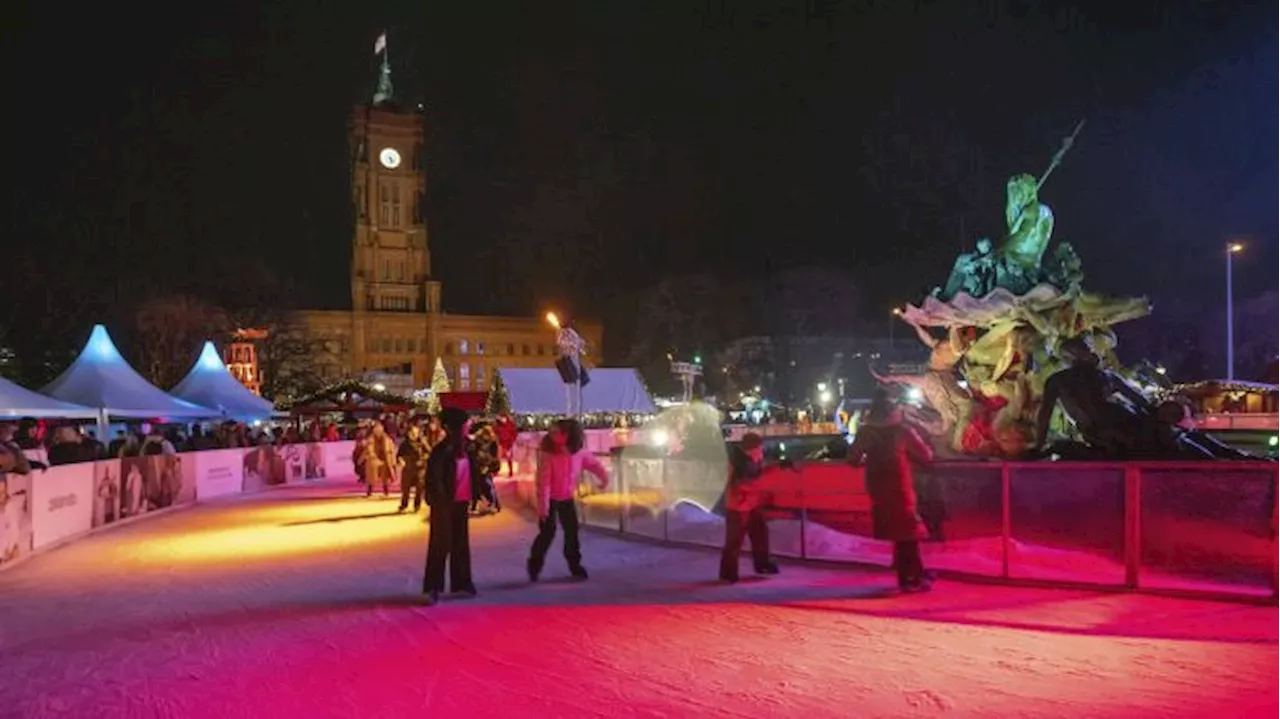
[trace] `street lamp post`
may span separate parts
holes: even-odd
[[[1234,351],[1235,347],[1234,340],[1233,282],[1233,256],[1243,251],[1244,247],[1241,243],[1233,242],[1226,246],[1226,344],[1227,380],[1234,380]]]
[[[896,323],[902,315],[902,311],[896,307],[892,309],[889,322],[889,346],[890,354],[893,354],[895,350],[895,341],[894,343]]]

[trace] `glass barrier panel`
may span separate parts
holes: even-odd
[[[805,513],[804,549],[806,558],[864,563],[887,566],[891,564],[890,545],[873,539],[870,504],[863,482],[863,470],[839,461],[807,463],[803,465],[801,479],[802,500]]]
[[[1265,596],[1271,593],[1277,570],[1277,546],[1274,538],[1277,470],[1275,466],[1205,461],[1202,467],[1181,466],[1174,468],[1144,466],[1141,470],[1141,510],[1142,562],[1139,581],[1141,587],[1257,594]]]
[[[606,454],[595,456],[609,471],[612,480],[604,490],[598,488],[597,479],[593,476],[585,473],[579,487],[579,502],[582,524],[613,530],[619,530],[620,523],[622,497],[619,491],[618,470],[621,460],[613,458]]]
[[[619,490],[622,494],[621,507],[623,531],[651,538],[665,539],[665,514],[668,502],[663,479],[665,460],[657,458],[630,458],[624,455],[618,460],[619,474]]]
[[[974,462],[937,464],[921,468],[916,473],[918,511],[930,535],[921,547],[926,567],[986,576],[1002,576],[1003,569],[1002,506],[1001,467],[999,463]]]
[[[804,472],[812,470],[809,463],[799,463],[790,467],[774,466],[758,480],[760,505],[769,529],[769,550],[773,556],[803,558],[803,502],[802,479]],[[743,552],[747,551],[750,544],[748,539],[743,546]]]
[[[667,511],[667,539],[717,547],[724,545],[723,497],[728,475],[728,463],[720,460],[667,459],[666,464],[665,485],[670,504]]]
[[[1015,465],[1010,467],[1010,501],[1011,535],[1009,543],[1010,577],[1101,584],[1124,585],[1126,575],[1124,561],[1125,489],[1123,465],[1102,465],[1072,466],[1065,464],[1045,463],[1041,465]]]

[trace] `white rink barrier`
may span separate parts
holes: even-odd
[[[225,449],[182,453],[175,456],[145,456],[61,465],[26,475],[0,474],[0,570],[38,550],[69,540],[118,521],[164,509],[228,495],[256,491],[267,487],[303,484],[326,478],[356,478],[351,458],[355,441],[348,441]]]

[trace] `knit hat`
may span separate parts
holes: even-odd
[[[439,415],[440,422],[447,431],[452,434],[461,432],[469,417],[465,411],[454,407],[442,409]]]

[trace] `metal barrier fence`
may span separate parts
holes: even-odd
[[[925,562],[932,569],[999,579],[1191,594],[1212,598],[1266,597],[1273,594],[1277,575],[1276,514],[1277,465],[1269,463],[941,463],[930,466],[917,477],[921,514],[932,534],[924,546]],[[588,525],[655,539],[714,547],[722,545],[724,526],[720,507],[727,473],[724,463],[613,457],[615,480],[607,490],[583,497],[581,518]],[[890,544],[872,539],[869,499],[863,489],[862,470],[839,462],[808,462],[793,472],[783,471],[762,479],[775,555],[883,566],[891,564]]]

